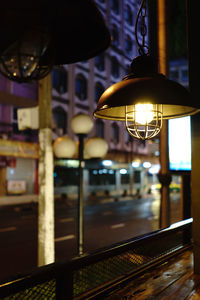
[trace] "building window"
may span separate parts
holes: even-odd
[[[128,131],[125,132],[126,135],[125,136],[126,144],[133,143],[134,141],[133,137],[128,133]]]
[[[181,80],[184,81],[188,81],[188,70],[187,69],[183,69],[182,71],[181,69]]]
[[[112,127],[112,132],[111,130],[112,134],[112,141],[116,144],[120,143],[119,142],[119,126],[115,123],[113,123],[111,129]]]
[[[99,82],[98,81],[95,85],[95,99],[96,103],[97,103],[102,94],[105,90],[104,86]]]
[[[54,108],[52,114],[53,112],[53,119],[54,123],[53,126],[55,131],[58,135],[62,135],[67,133],[67,114],[65,110],[61,107],[59,106]]]
[[[131,38],[129,35],[126,35],[125,42],[125,50],[128,55],[132,55],[133,45]]]
[[[130,182],[130,175],[128,171],[128,169],[126,174],[122,174],[121,177],[121,184],[129,184]],[[126,190],[125,191],[126,193]]]
[[[100,71],[104,71],[105,69],[105,61],[104,54],[102,54],[100,55],[95,57],[95,67]]]
[[[113,11],[117,14],[119,14],[119,0],[111,0],[111,7],[112,11]]]
[[[111,30],[112,40],[112,44],[117,47],[119,44],[119,32],[117,26],[114,24],[113,23]]]
[[[101,169],[89,169],[89,185],[92,186],[100,185],[105,187],[107,188],[106,191],[109,189],[109,185],[113,185],[117,183],[115,182],[116,176],[116,172],[115,170]],[[94,188],[94,193],[95,191],[95,186]]]
[[[18,107],[13,107],[13,120],[16,121],[18,120],[17,113]]]
[[[134,24],[133,23],[133,15],[131,9],[129,5],[126,5],[125,12],[124,13],[125,21],[130,25]]]
[[[76,76],[75,83],[75,93],[78,98],[83,101],[86,100],[87,96],[87,81],[85,77],[81,74],[79,74]]]
[[[138,140],[139,144],[140,147],[141,145],[141,148],[145,148],[147,144],[146,141],[147,140]]]
[[[171,70],[170,73],[170,79],[176,81],[180,80],[179,79],[179,71],[177,70]]]
[[[55,68],[52,73],[52,83],[53,87],[58,93],[62,94],[67,92],[67,71],[63,68]]]
[[[22,134],[21,135],[25,133],[23,132],[18,129],[18,124],[16,123],[12,123],[12,133],[15,134],[20,134],[18,135]]]
[[[113,56],[112,58],[111,56],[111,73],[113,77],[118,78],[119,76],[119,64],[117,58]]]
[[[54,171],[54,186],[59,188],[61,187],[73,185],[78,185],[78,170],[75,168],[69,168],[57,166],[55,166]]]
[[[96,136],[103,138],[104,138],[104,122],[101,120],[97,120],[96,123]]]

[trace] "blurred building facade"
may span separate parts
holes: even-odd
[[[0,76],[0,150],[0,196],[3,196],[7,194],[20,194],[27,193],[32,194],[37,192],[37,157],[38,159],[37,131],[28,130],[24,131],[18,131],[17,109],[18,103],[23,103],[24,106],[37,105],[37,84],[36,82],[28,84],[20,84],[9,80],[1,75]]]
[[[112,44],[104,53],[92,59],[74,64],[54,68],[52,74],[52,112],[53,118],[52,123],[53,137],[54,141],[58,136],[67,135],[76,139],[71,129],[70,124],[71,118],[76,114],[81,112],[92,116],[97,104],[99,98],[105,89],[111,85],[119,81],[127,74],[130,63],[133,58],[139,54],[135,40],[134,30],[135,22],[139,4],[137,0],[96,0],[96,4],[104,17],[112,36]],[[6,181],[26,181],[26,192],[33,193],[37,193],[37,184],[35,183],[37,176],[37,161],[35,143],[37,143],[37,131],[29,130],[19,131],[17,124],[17,107],[13,105],[0,104],[0,140],[1,174],[4,178],[0,190],[0,194],[8,193]],[[158,148],[158,143],[141,142],[130,137],[125,128],[125,124],[121,122],[107,121],[92,118],[94,119],[94,128],[88,137],[99,136],[105,139],[108,143],[109,147],[109,151],[105,159],[118,163],[118,169],[125,168],[129,174],[130,164],[134,161],[141,162],[135,170],[141,172],[146,170],[141,168],[143,162],[149,160],[153,163],[158,163],[155,154]],[[37,83],[24,84],[13,83],[0,75],[0,91],[13,95],[33,100],[37,105]],[[1,147],[8,147],[7,141],[13,141],[9,147],[11,147],[10,152],[15,154],[14,158],[1,151]],[[19,151],[15,153],[16,141],[20,141],[21,145],[22,153]],[[13,166],[9,167],[9,160],[14,161]],[[26,173],[31,173],[29,180],[30,184],[27,179]],[[123,180],[128,183],[130,180],[131,173],[130,176]],[[27,145],[29,154],[24,154],[25,150]]]
[[[130,181],[130,165],[132,161],[136,161],[140,162],[139,166],[134,170],[142,172],[140,178],[144,177],[142,173],[147,171],[141,167],[143,162],[149,160],[153,163],[157,163],[158,159],[154,156],[159,144],[144,142],[134,139],[128,134],[124,123],[93,118],[93,113],[96,108],[98,100],[103,92],[111,85],[121,80],[128,73],[130,64],[133,58],[138,55],[138,51],[135,39],[134,29],[136,17],[139,7],[139,1],[135,0],[96,0],[97,5],[102,14],[111,33],[112,39],[111,46],[102,54],[92,59],[74,64],[64,66],[61,68],[54,68],[52,75],[52,92],[53,132],[54,139],[65,134],[70,136],[76,139],[70,127],[71,118],[78,113],[83,113],[88,114],[94,119],[94,127],[88,138],[95,136],[99,136],[105,139],[109,146],[109,152],[105,158],[113,161],[118,171],[122,168],[126,169],[128,174],[120,174],[114,176],[124,177],[114,180],[119,182],[124,181],[124,185]],[[90,170],[90,179],[92,170],[96,174],[96,179],[99,174],[98,168]],[[107,178],[112,177],[110,173],[105,173]],[[104,172],[108,172],[103,166]],[[112,185],[113,180],[108,181]],[[92,190],[98,190],[97,186]]]
[[[169,75],[170,79],[178,82],[182,85],[186,87],[187,88],[189,87],[188,74],[188,60],[185,58],[182,58],[178,59],[174,59],[170,61],[169,68]]]
[[[66,134],[73,137],[72,131],[70,127],[70,123],[72,116],[80,112],[88,114],[92,116],[97,104],[98,100],[105,89],[111,85],[119,81],[128,73],[128,69],[133,57],[138,56],[134,33],[134,27],[138,5],[136,0],[125,0],[121,1],[117,0],[96,0],[98,7],[102,13],[111,32],[112,38],[112,44],[105,52],[93,59],[54,69],[52,75],[52,84],[53,126],[54,138]],[[94,119],[95,125],[93,130],[88,137],[99,136],[104,138],[109,144],[110,153],[117,155],[123,160],[127,162],[127,158],[123,158],[123,152],[125,156],[131,152],[143,155],[148,154],[148,143],[141,142],[131,138],[127,132],[123,123],[121,122],[107,121],[98,119]]]

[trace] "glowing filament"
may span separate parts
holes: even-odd
[[[135,107],[135,111],[133,113],[133,120],[134,118],[136,122],[143,125],[150,123],[153,119],[154,118],[153,105],[151,104],[136,104]]]

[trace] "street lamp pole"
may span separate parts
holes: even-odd
[[[85,162],[85,157],[92,158],[100,158],[106,155],[108,148],[106,141],[101,138],[97,137],[90,138],[87,142],[84,150],[84,139],[87,135],[93,128],[93,122],[89,115],[81,114],[77,114],[72,118],[71,123],[71,127],[73,132],[78,136],[79,142],[78,152],[79,166],[78,189],[77,214],[77,252],[80,257],[83,253],[84,229],[84,215],[83,211],[84,207],[84,196],[83,187],[84,189],[83,180],[83,173]],[[75,153],[75,144],[71,138],[65,136],[57,139],[54,143],[54,153],[57,158],[66,158],[73,157]]]
[[[78,155],[79,161],[79,175],[78,194],[78,235],[77,239],[78,245],[78,254],[80,257],[83,253],[83,205],[83,177],[84,159],[83,155],[84,153],[84,134],[80,134],[78,135],[79,139],[79,151]]]
[[[93,122],[89,115],[86,115],[81,113],[74,116],[71,121],[71,127],[73,132],[78,136],[79,140],[79,151],[78,155],[79,161],[79,175],[78,192],[77,213],[78,217],[77,222],[78,223],[77,242],[78,246],[77,247],[78,256],[81,256],[83,253],[83,241],[84,237],[83,230],[83,209],[84,205],[83,188],[83,179],[84,157],[84,137],[92,130],[93,126]]]

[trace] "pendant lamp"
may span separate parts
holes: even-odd
[[[100,118],[109,120],[124,121],[129,134],[138,139],[144,140],[153,138],[158,135],[162,127],[162,120],[165,119],[176,118],[191,115],[200,111],[200,105],[196,100],[191,98],[191,95],[187,89],[178,83],[168,79],[163,75],[157,72],[157,65],[154,59],[149,54],[148,46],[145,43],[145,36],[147,31],[145,22],[146,12],[146,5],[145,0],[142,0],[138,13],[135,27],[136,41],[139,47],[140,56],[133,59],[130,68],[130,73],[121,81],[109,87],[102,95],[99,100],[94,116]],[[140,44],[137,34],[138,19],[139,19],[140,14],[142,18],[141,23],[141,31],[142,41]]]
[[[55,1],[39,0],[21,1],[10,0],[3,3],[1,7],[0,32],[1,39],[0,48],[0,72],[5,76],[12,80],[19,82],[26,82],[43,78],[52,70],[53,65],[57,65],[73,63],[93,57],[101,53],[109,46],[111,38],[102,16],[100,12],[97,8],[93,0],[66,0],[68,1],[60,0]]]

